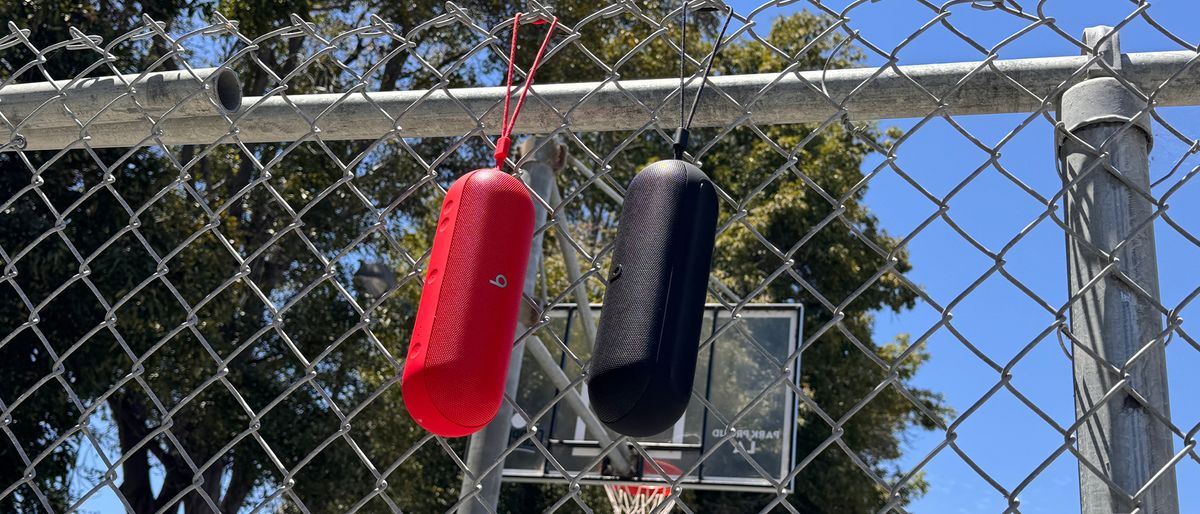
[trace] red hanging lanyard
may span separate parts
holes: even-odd
[[[511,144],[511,134],[530,87],[534,80],[534,75],[546,50],[557,25],[557,17],[552,17],[549,29],[532,64],[511,119],[509,119],[509,111],[519,29],[521,13],[517,13],[514,17],[513,29],[507,74],[506,91],[502,118],[501,133],[497,141],[494,155],[497,169],[502,169],[504,162],[507,158]],[[534,24],[540,24],[545,22],[538,21]]]

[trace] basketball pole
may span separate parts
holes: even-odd
[[[502,454],[507,447],[511,429],[512,405],[505,400],[494,419],[482,430],[471,436],[465,462],[470,473],[464,476],[460,490],[460,499],[478,490],[474,499],[463,503],[458,510],[458,514],[496,513],[503,473]],[[527,346],[535,360],[557,387],[566,390],[565,399],[601,444],[607,446],[611,441],[601,422],[590,410],[576,388],[570,387],[570,380],[554,360],[542,341],[535,336],[527,338],[515,347],[509,364],[506,397],[515,399],[519,382],[524,353]],[[553,175],[565,165],[566,147],[555,140],[543,137],[528,138],[520,145],[521,155],[527,156],[521,168],[528,174],[527,182],[539,198],[548,199],[553,203],[560,199]],[[533,241],[524,286],[524,294],[531,297],[535,294],[536,276],[543,257],[542,246],[544,232],[539,232]],[[559,237],[568,269],[568,278],[574,283],[581,277],[573,250],[563,237]],[[613,466],[619,471],[627,471],[632,468],[625,447],[619,447],[609,455]],[[535,226],[542,227],[546,222],[547,214],[541,202],[535,200]],[[526,319],[520,319],[514,337],[518,337],[527,330]],[[587,300],[582,285],[577,285],[576,294]],[[588,344],[593,342],[594,330],[587,330]],[[557,227],[565,232],[565,222],[559,221]]]
[[[559,389],[565,391],[564,398],[602,447],[606,447],[613,442],[607,429],[582,397],[578,389],[572,386],[569,378],[554,360],[539,338],[532,336],[530,350],[547,375]],[[569,234],[565,219],[556,216],[556,228],[562,236],[556,238],[560,251],[563,256],[568,282],[575,284],[573,288],[577,306],[576,311],[582,324],[588,349],[595,347],[596,325],[586,290],[586,284],[582,279],[578,261],[574,248],[568,240]],[[631,452],[625,445],[619,445],[608,455],[611,464],[618,475],[629,474],[633,469]],[[551,184],[551,205],[557,206],[563,201],[557,184]]]
[[[590,300],[587,294],[585,282],[581,281],[581,275],[575,249],[568,240],[569,234],[566,220],[561,217],[556,217],[555,227],[560,235],[556,240],[563,258],[569,282],[576,284],[573,288],[577,307],[576,311],[580,317],[589,348],[593,347],[595,343],[596,325],[590,305]],[[558,206],[562,201],[560,191],[556,184],[552,184],[551,193],[551,205]],[[599,265],[593,262],[593,266]]]
[[[516,398],[524,353],[525,341],[520,341],[515,346],[510,357],[504,401],[494,419],[482,430],[471,435],[465,461],[469,473],[464,475],[460,491],[460,499],[478,491],[475,497],[459,506],[458,514],[471,514],[494,513],[498,504],[503,468],[502,455],[508,444],[513,408],[507,398]],[[565,153],[564,146],[549,138],[534,137],[526,140],[519,146],[520,156],[526,159],[521,169],[525,171],[527,184],[537,196],[534,200],[534,227],[543,227],[548,215],[541,199],[548,199],[554,182],[555,165],[561,152]],[[538,270],[542,259],[543,232],[538,231],[532,241],[523,289],[524,296],[531,297],[535,294]],[[513,338],[520,337],[528,329],[527,320],[523,315],[519,321]],[[522,312],[526,308],[523,299]]]

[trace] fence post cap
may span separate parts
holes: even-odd
[[[1151,118],[1146,108],[1148,102],[1117,79],[1110,76],[1085,80],[1067,89],[1062,95],[1060,111],[1064,130],[1073,133],[1078,130],[1097,123],[1132,123],[1146,135],[1148,147],[1152,146]],[[1065,136],[1060,133],[1059,140],[1060,145]]]

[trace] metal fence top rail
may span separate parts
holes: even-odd
[[[918,65],[807,71],[785,70],[781,72],[711,77],[693,124],[697,127],[717,127],[746,122],[758,125],[825,122],[844,113],[851,120],[878,120],[923,117],[933,114],[961,115],[1032,112],[1047,108],[1068,86],[1086,78],[1089,68],[1108,67],[1101,56],[1075,56]],[[387,92],[363,92],[245,97],[240,111],[227,115],[186,116],[171,112],[155,124],[148,120],[84,124],[83,130],[23,129],[12,134],[9,150],[49,150],[83,146],[83,142],[94,148],[189,144],[284,142],[318,137],[326,141],[399,137],[453,137],[471,133],[498,134],[503,86]],[[578,132],[640,130],[651,120],[671,127],[679,123],[672,103],[679,93],[679,79],[673,78],[537,85],[515,133],[550,133],[566,127]],[[1172,51],[1123,54],[1120,75],[1157,106],[1200,105],[1200,52]],[[700,84],[694,79],[684,88],[692,95]]]

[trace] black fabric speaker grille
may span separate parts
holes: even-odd
[[[672,219],[679,214],[672,209],[679,204],[686,175],[680,170],[666,170],[662,173],[639,173],[631,183],[621,212],[620,231],[614,251],[612,279],[606,292],[597,345],[605,350],[595,354],[592,361],[592,375],[603,375],[632,365],[649,364],[657,350],[657,337],[660,332],[667,288]],[[622,389],[624,400],[600,403],[596,413],[605,421],[619,419],[643,391],[647,381],[639,380]],[[613,407],[624,407],[617,411],[601,412]]]
[[[673,220],[679,214],[672,209],[680,203],[686,174],[681,170],[669,170],[665,173],[642,173],[636,176],[629,188],[621,214],[620,227],[622,237],[618,237],[613,257],[615,277],[606,292],[600,332],[604,335],[604,351],[594,356],[592,363],[592,374],[602,374],[633,364],[652,360],[657,348],[657,336],[660,332],[669,276],[670,248]],[[639,395],[641,391],[631,387],[630,395]],[[646,305],[655,306],[652,310],[645,310]],[[611,417],[598,412],[602,419]],[[610,413],[617,417],[623,413]]]
[[[682,414],[690,395],[716,221],[716,199],[713,186],[699,169],[682,161],[670,160],[652,164],[639,173],[629,186],[622,212],[592,362],[589,383],[590,403],[600,419],[616,431],[635,436],[651,435],[664,429]]]

